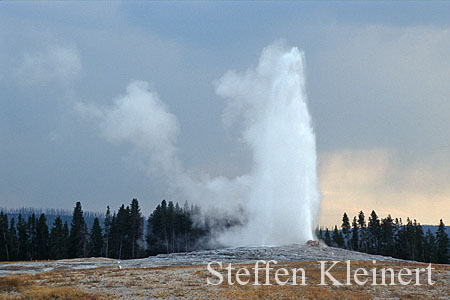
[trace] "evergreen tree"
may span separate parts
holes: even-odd
[[[29,237],[27,229],[27,224],[25,220],[23,218],[21,214],[19,214],[18,217],[17,229],[18,233],[18,237],[17,256],[18,260],[26,260],[30,257],[28,257],[29,242]]]
[[[8,236],[8,216],[1,211],[0,214],[0,260],[3,261],[9,261],[10,257],[9,252],[7,234]]]
[[[420,261],[424,261],[425,253],[424,254],[425,239],[423,229],[421,225],[415,220],[414,221],[414,226],[415,234],[414,239],[415,243],[414,253],[415,251],[415,260]]]
[[[350,248],[349,244],[350,238],[350,231],[351,229],[349,219],[346,213],[344,212],[342,223],[341,228],[342,226],[342,232],[344,236],[346,249],[347,248]]]
[[[73,213],[69,237],[69,258],[80,258],[86,256],[86,226],[81,205],[81,203],[77,202],[75,207]]]
[[[36,229],[36,248],[37,252],[36,255],[36,259],[41,260],[50,258],[49,257],[49,232],[48,227],[46,223],[47,219],[44,213],[42,213],[39,218],[37,222]]]
[[[130,214],[130,231],[131,253],[131,258],[135,258],[137,254],[141,252],[138,241],[142,240],[143,230],[143,220],[140,209],[139,204],[137,199],[133,199],[131,203]]]
[[[67,247],[66,249],[67,242],[62,221],[61,217],[59,215],[54,221],[53,225],[50,232],[50,248],[51,258],[54,259],[59,259],[66,258],[67,256]]]
[[[17,260],[18,254],[18,242],[17,231],[15,225],[15,219],[11,217],[10,226],[7,237],[8,241],[8,246],[9,250],[10,258],[11,261]]]
[[[182,214],[182,224],[183,230],[185,251],[189,251],[190,246],[189,242],[191,237],[191,233],[193,224],[191,217],[191,213],[189,207],[189,205],[187,201],[185,201]]]
[[[359,234],[358,225],[356,217],[354,217],[352,223],[352,241],[351,239],[352,250],[358,251],[359,249]]]
[[[367,252],[366,230],[366,227],[365,216],[363,212],[364,211],[360,211],[358,217],[358,223],[360,231],[360,243],[359,247],[360,251]]]
[[[28,219],[27,225],[28,229],[29,243],[30,247],[29,248],[29,253],[28,257],[32,260],[36,259],[37,253],[37,232],[36,230],[37,222],[35,214],[33,213]]]
[[[435,262],[436,260],[436,253],[437,255],[436,246],[435,237],[429,228],[425,236],[424,253],[424,262],[429,263]]]
[[[335,226],[332,237],[333,241],[333,244],[338,247],[342,248],[344,245],[344,239],[342,233],[339,232],[337,226]]]
[[[90,256],[96,257],[100,257],[102,255],[103,243],[103,239],[102,230],[100,226],[99,219],[95,217],[91,231],[90,237],[89,250]]]
[[[316,228],[316,235],[318,239],[319,240],[323,240],[324,236],[323,238],[323,232],[322,228]]]
[[[436,258],[436,262],[441,264],[445,264],[449,263],[449,238],[446,232],[445,231],[445,226],[443,221],[441,218],[440,222],[436,235],[436,252],[437,250]]]
[[[9,252],[7,234],[8,236],[8,216],[1,211],[0,214],[0,260],[3,261],[9,261],[10,257]]]
[[[62,237],[64,241],[64,246],[65,250],[64,254],[65,252],[64,258],[67,258],[69,254],[69,249],[68,251],[69,243],[69,234],[70,236],[69,227],[67,221],[65,221],[63,227],[63,233]]]
[[[366,237],[368,245],[368,249],[369,253],[379,253],[380,247],[379,248],[380,232],[381,234],[380,225],[380,221],[375,211],[373,209],[370,215],[367,228],[368,228],[368,236]]]
[[[325,235],[325,240],[324,240],[326,245],[331,246],[332,244],[332,243],[329,230],[327,229],[329,228],[326,228]]]
[[[111,233],[110,235],[111,230],[111,226],[112,224],[110,208],[111,207],[107,206],[107,210],[105,216],[104,222],[105,232],[105,257],[110,257],[110,251],[109,247],[111,239]]]
[[[393,256],[395,255],[394,234],[394,225],[392,217],[389,214],[386,218],[382,219],[381,224],[381,231],[380,250],[382,255],[386,255]]]

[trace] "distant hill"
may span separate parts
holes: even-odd
[[[437,231],[439,226],[437,225],[422,225],[423,230],[425,234],[428,230],[428,229],[434,234],[436,234]],[[450,237],[450,226],[446,226],[446,232]]]
[[[67,220],[69,227],[72,219],[72,211],[68,210],[58,209],[41,209],[33,208],[27,207],[29,208],[16,208],[12,209],[4,208],[0,208],[0,211],[2,211],[8,215],[10,221],[13,217],[17,221],[18,216],[20,213],[25,220],[34,213],[38,219],[43,212],[47,219],[47,223],[50,229],[56,217],[60,216],[64,224]],[[95,219],[97,216],[103,225],[104,216],[104,212],[96,212],[84,211],[83,213],[86,224],[90,229]]]

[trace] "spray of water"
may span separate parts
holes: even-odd
[[[212,214],[230,213],[241,218],[245,225],[220,234],[217,238],[223,244],[232,246],[255,245],[277,245],[293,243],[301,243],[314,238],[313,231],[320,204],[316,166],[316,151],[315,138],[306,102],[303,54],[296,48],[288,49],[278,42],[265,48],[256,67],[243,72],[228,71],[216,84],[216,93],[228,101],[223,116],[224,125],[241,124],[243,141],[252,149],[253,165],[251,172],[235,178],[219,177],[211,178],[207,173],[197,174],[184,170],[176,155],[176,138],[178,134],[178,121],[145,82],[133,82],[129,84],[126,95],[117,98],[112,106],[100,108],[94,105],[78,104],[78,110],[95,117],[98,121],[103,137],[112,142],[119,143],[127,142],[134,146],[135,152],[150,170],[159,169],[166,177],[173,195],[181,195],[181,199],[199,204]]]
[[[230,101],[225,115],[226,121],[242,115],[245,123],[244,139],[252,149],[254,165],[251,175],[251,188],[246,207],[249,215],[249,221],[239,234],[233,233],[235,237],[242,238],[237,244],[283,244],[295,242],[304,242],[309,239],[313,239],[313,227],[320,203],[316,165],[316,151],[315,138],[306,102],[303,54],[296,48],[286,50],[282,45],[274,44],[263,51],[257,68],[241,74],[233,72],[227,74],[218,82],[217,93]]]

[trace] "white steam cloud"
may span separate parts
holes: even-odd
[[[146,168],[153,172],[162,170],[166,175],[171,176],[179,172],[179,164],[176,155],[176,141],[179,130],[178,122],[175,116],[168,111],[166,105],[160,101],[158,95],[150,90],[148,83],[141,81],[134,81],[129,83],[126,89],[126,94],[115,99],[112,106],[100,108],[96,106],[77,103],[77,110],[83,113],[96,117],[98,121],[102,136],[112,143],[129,143],[133,145],[140,158],[146,163]]]
[[[131,82],[127,87],[127,93],[115,100],[112,106],[102,108],[78,103],[79,111],[93,115],[98,121],[102,135],[109,141],[116,143],[131,143],[135,150],[151,170],[159,169],[166,175],[171,189],[189,201],[214,209],[207,212],[232,213],[235,217],[239,215],[246,224],[218,236],[219,241],[228,245],[263,245],[301,243],[314,238],[313,231],[320,203],[317,180],[315,139],[306,103],[305,82],[303,72],[303,55],[297,48],[287,49],[277,43],[264,49],[257,67],[242,73],[230,71],[219,80],[216,87],[217,94],[229,100],[223,116],[225,124],[230,125],[237,120],[243,120],[243,138],[253,152],[253,167],[251,172],[235,178],[218,177],[212,178],[207,174],[194,174],[183,169],[176,155],[176,141],[179,130],[177,119],[150,89],[147,83],[140,81]]]

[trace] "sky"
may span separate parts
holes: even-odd
[[[238,131],[225,127],[222,121],[226,102],[216,94],[217,81],[229,70],[245,70],[256,65],[263,48],[281,39],[305,53],[308,103],[317,140],[318,168],[322,201],[320,225],[340,224],[344,210],[352,217],[362,210],[368,215],[373,208],[380,216],[409,217],[425,224],[437,224],[441,218],[450,223],[450,18],[450,3],[446,2],[211,2],[68,2],[2,2],[0,10],[0,207],[32,207],[72,209],[76,201],[81,201],[85,210],[103,211],[108,204],[114,209],[136,197],[147,215],[163,199],[171,200],[170,182],[150,166],[155,158],[142,151],[142,147],[157,147],[135,130],[133,140],[111,132],[111,115],[116,114],[121,100],[142,88],[153,101],[148,109],[160,109],[160,117],[172,120],[172,126],[162,128],[157,121],[148,125],[144,114],[132,107],[127,108],[134,121],[159,129],[154,134],[155,139],[170,146],[175,138],[177,149],[155,152],[163,156],[177,155],[183,168],[215,176],[222,175],[233,178],[249,171],[251,156]]]

